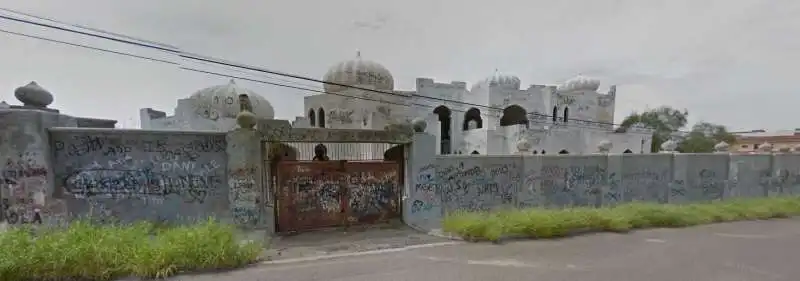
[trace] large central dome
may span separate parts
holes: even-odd
[[[355,59],[341,62],[330,68],[324,76],[323,80],[327,82],[345,85],[347,86],[342,86],[330,84],[325,84],[323,89],[327,92],[334,93],[346,90],[350,86],[362,87],[369,88],[374,87],[375,90],[386,91],[394,91],[394,81],[392,75],[389,70],[380,64],[372,61],[362,59],[358,52]]]

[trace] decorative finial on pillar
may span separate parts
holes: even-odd
[[[525,139],[520,139],[517,143],[517,147],[518,153],[522,155],[527,154],[528,154],[528,152],[532,147],[532,145]]]
[[[412,125],[414,132],[418,133],[422,133],[425,132],[427,126],[427,122],[422,118],[420,117],[418,117],[412,120]]]
[[[599,142],[597,147],[598,151],[598,153],[604,154],[608,154],[613,147],[613,143],[608,140],[603,140]]]
[[[236,121],[240,128],[247,129],[253,129],[257,122],[255,114],[252,111],[252,107],[250,101],[249,96],[245,94],[239,95],[240,111],[236,118]]]
[[[15,89],[15,95],[20,102],[22,102],[24,106],[43,108],[45,108],[49,105],[54,101],[53,95],[48,91],[39,85],[35,81],[31,81],[30,83],[24,86]]]
[[[727,153],[729,150],[729,144],[723,141],[722,141],[718,143],[714,146],[714,148],[715,152],[720,153]]]

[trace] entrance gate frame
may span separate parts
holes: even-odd
[[[278,192],[281,183],[279,170],[282,162],[294,166],[314,163],[310,161],[303,163],[295,161],[289,162],[284,157],[290,155],[286,143],[294,142],[321,143],[386,143],[398,145],[389,149],[402,148],[411,143],[414,132],[412,128],[392,127],[388,130],[337,129],[321,128],[293,128],[288,120],[259,120],[257,129],[261,136],[262,157],[264,157],[264,164],[262,173],[263,185],[265,189],[263,201],[266,207],[273,210],[276,233],[290,233],[316,229],[324,227],[346,227],[352,223],[352,219],[345,214],[337,217],[341,221],[333,225],[321,225],[317,227],[313,224],[306,224],[291,222],[292,218],[297,219],[297,214],[291,214],[292,209],[287,207],[295,202],[281,202]],[[397,215],[402,215],[402,196],[406,174],[404,162],[406,158],[405,149],[401,149],[402,154],[393,156],[393,161],[397,162],[397,187],[394,195],[396,201]],[[342,175],[346,174],[346,168],[355,164],[367,164],[363,162],[349,163],[345,161],[330,160],[318,164],[332,169],[337,174]],[[348,187],[340,187],[341,194],[349,194]],[[386,167],[379,167],[375,171],[386,170]],[[347,208],[342,206],[340,210],[344,212]],[[384,161],[377,163],[392,164]],[[338,172],[335,171],[337,166],[340,167]]]

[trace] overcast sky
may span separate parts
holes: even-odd
[[[333,63],[354,57],[356,49],[361,50],[363,58],[377,61],[392,71],[398,90],[413,90],[415,77],[429,77],[441,82],[456,80],[471,83],[494,73],[494,69],[521,77],[523,84],[555,84],[580,73],[602,79],[601,92],[618,83],[616,121],[620,121],[631,111],[664,105],[689,109],[691,122],[702,120],[728,125],[732,129],[788,129],[800,126],[795,115],[800,99],[797,89],[800,59],[800,1],[776,0],[502,0],[484,1],[462,0],[414,0],[392,1],[370,0],[252,0],[205,1],[195,0],[24,0],[0,0],[2,7],[178,46],[183,50],[272,69],[320,78]],[[228,82],[226,78],[185,71],[173,65],[120,56],[0,33],[0,99],[14,102],[13,89],[34,80],[55,94],[55,107],[68,114],[115,119],[127,127],[138,126],[138,108],[149,107],[172,113],[177,100],[202,88]],[[2,29],[177,61],[178,59],[156,51],[0,20]],[[303,114],[302,97],[311,93],[262,84],[239,81],[272,101],[277,117],[288,119]],[[266,76],[241,74],[234,70],[205,65],[192,65],[197,68],[277,82]]]

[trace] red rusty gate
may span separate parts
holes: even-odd
[[[401,169],[399,163],[388,161],[362,162],[332,161],[282,161],[277,164],[276,196],[277,200],[278,232],[301,231],[358,224],[366,224],[386,221],[400,216]]]

